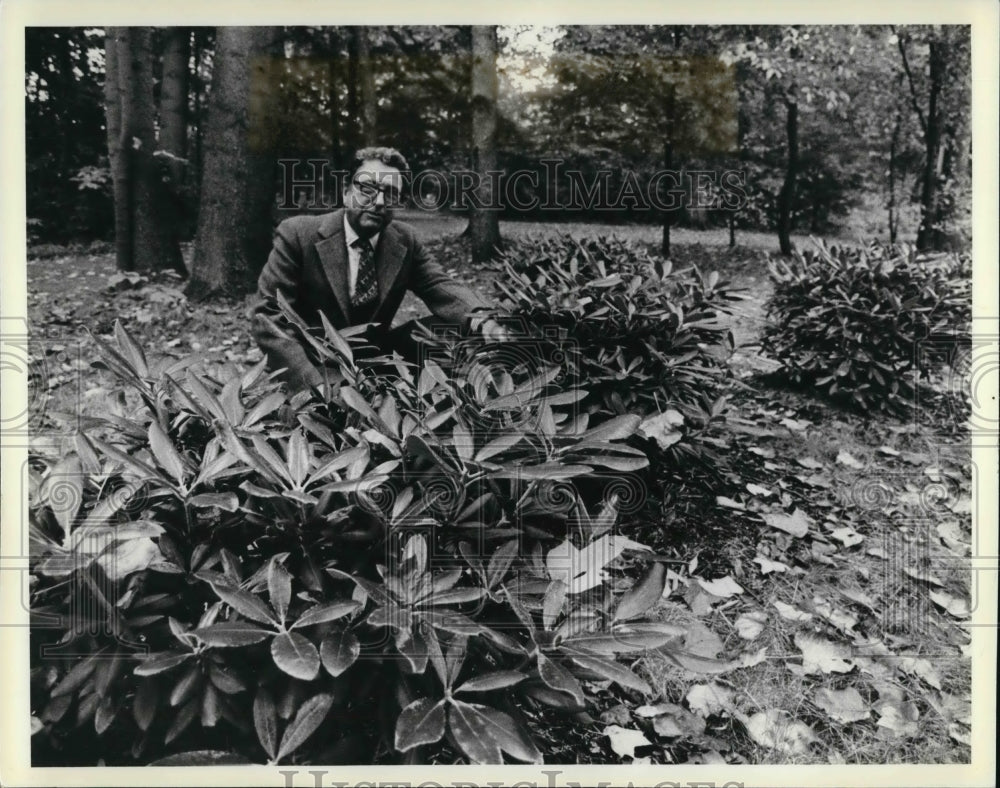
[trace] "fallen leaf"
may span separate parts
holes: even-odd
[[[642,437],[654,439],[661,449],[665,449],[680,441],[683,437],[683,433],[676,428],[684,424],[684,416],[675,410],[668,410],[663,413],[643,420],[638,427],[638,432]]]
[[[858,460],[845,450],[840,450],[836,458],[836,462],[850,468],[860,470],[865,468],[864,464]]]
[[[816,612],[834,626],[848,635],[854,636],[854,628],[858,623],[858,618],[845,610],[836,607],[828,600],[822,597],[814,597],[812,601]]]
[[[740,661],[740,667],[746,668],[755,666],[763,662],[767,659],[767,647],[765,646],[754,652],[746,652],[742,654]]]
[[[731,710],[733,702],[733,690],[714,682],[710,684],[697,684],[692,686],[686,694],[685,699],[690,709],[694,712],[705,716]]]
[[[723,601],[723,598],[707,592],[699,583],[690,583],[685,591],[684,597],[692,612],[697,616],[703,616],[710,613],[713,605]]]
[[[756,455],[766,459],[774,459],[776,455],[774,449],[770,448],[762,448],[755,446],[750,446],[748,451]]]
[[[796,510],[790,515],[779,512],[768,512],[761,514],[767,525],[785,532],[797,538],[802,538],[808,534],[810,526],[814,524],[812,519],[801,510]]]
[[[766,575],[773,572],[783,573],[789,571],[790,567],[782,562],[773,560],[765,556],[758,554],[752,561],[758,563],[761,568],[762,574]]]
[[[762,746],[795,755],[807,755],[810,751],[809,745],[817,739],[811,728],[803,722],[796,720],[786,711],[779,709],[769,709],[752,715],[745,723],[747,731],[753,740]]]
[[[626,725],[631,722],[631,715],[628,708],[623,704],[618,704],[601,712],[599,716],[600,721],[609,724]]]
[[[943,582],[928,571],[921,569],[916,569],[907,567],[903,569],[904,573],[908,576],[916,580],[937,586],[943,586]]]
[[[865,607],[876,613],[875,601],[868,595],[859,589],[851,588],[841,588],[840,591],[841,595]]]
[[[955,618],[964,619],[969,617],[971,613],[970,604],[964,599],[960,599],[944,592],[935,591],[931,591],[929,595],[933,602]]]
[[[603,730],[602,734],[608,736],[612,750],[620,757],[635,757],[635,751],[637,747],[649,746],[651,743],[640,730],[627,729],[617,725],[610,725]]]
[[[724,644],[719,636],[703,624],[699,622],[693,622],[688,628],[684,638],[684,650],[693,655],[713,660],[717,658],[718,653],[723,650]]]
[[[917,721],[919,717],[919,709],[913,701],[902,702],[891,700],[880,700],[873,706],[880,716],[877,725],[889,731],[898,736],[916,736],[919,732]]]
[[[762,611],[754,611],[754,612],[743,614],[737,619],[734,625],[739,636],[744,639],[748,640],[752,640],[759,636],[763,630],[768,616]]]
[[[806,622],[812,620],[812,615],[793,606],[780,601],[774,601],[773,604],[781,616],[787,620],[797,622]]]
[[[814,700],[817,706],[822,709],[834,720],[845,723],[855,722],[869,718],[871,713],[868,705],[857,690],[852,687],[841,690],[837,690],[822,688],[815,693]]]
[[[691,736],[698,736],[704,733],[706,725],[704,718],[698,716],[678,705],[670,703],[662,703],[655,706],[657,713],[653,715],[647,715],[654,717],[653,724],[654,731],[657,735],[665,737]]]
[[[888,555],[884,549],[876,547],[874,548],[869,548],[866,552],[866,554],[875,557],[879,558],[882,560],[888,560]]]
[[[864,537],[849,527],[841,527],[831,531],[831,536],[841,542],[845,547],[849,548],[858,545],[864,541]]]
[[[929,685],[939,690],[942,688],[942,680],[939,672],[931,662],[924,658],[912,657],[901,657],[897,663],[899,669],[911,675],[917,676]]]
[[[707,581],[701,578],[696,578],[699,585],[707,592],[715,596],[725,598],[744,593],[744,589],[730,576],[726,576],[712,581]]]
[[[957,723],[951,723],[948,728],[949,736],[959,743],[971,746],[971,731],[962,726]]]
[[[803,662],[802,667],[803,673],[808,674],[817,672],[830,673],[848,673],[854,668],[854,663],[850,660],[851,650],[849,645],[829,641],[821,637],[805,633],[798,633],[793,640],[802,653]]]
[[[824,467],[824,464],[811,457],[803,457],[801,458],[796,458],[796,462],[803,467],[812,470],[817,470]]]
[[[745,511],[746,507],[741,503],[725,496],[717,496],[716,501],[717,505],[740,511]]]
[[[969,541],[958,522],[954,520],[950,520],[939,523],[936,527],[936,531],[940,539],[949,549],[958,554],[965,556],[970,550],[970,546]]]
[[[793,431],[804,431],[814,426],[811,422],[803,420],[797,420],[789,418],[785,418],[780,421],[780,425],[784,426]]]
[[[796,476],[795,478],[807,486],[825,489],[831,488],[833,483],[831,478],[826,473],[818,473],[808,476]]]
[[[775,494],[773,490],[753,483],[747,483],[746,488],[751,494],[762,497],[769,497]]]
[[[878,451],[883,454],[889,456],[900,456],[900,452],[888,446],[883,445],[883,446],[878,447]]]

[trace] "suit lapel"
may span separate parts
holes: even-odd
[[[328,215],[318,230],[319,240],[314,244],[324,272],[344,319],[344,325],[350,325],[350,304],[348,274],[348,259],[343,227],[344,217],[342,209]]]
[[[395,281],[399,275],[406,253],[406,248],[400,239],[398,231],[390,224],[383,232],[380,237],[375,256],[376,272],[379,288],[379,299],[376,314],[381,310]]]

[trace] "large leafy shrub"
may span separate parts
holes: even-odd
[[[259,367],[219,382],[184,362],[152,366],[129,334],[116,326],[116,347],[102,343],[103,360],[127,389],[135,410],[94,422],[69,455],[55,464],[36,462],[30,517],[32,553],[33,737],[35,764],[222,763],[358,763],[430,760],[439,748],[472,762],[541,761],[527,722],[544,707],[579,713],[590,701],[587,680],[603,680],[640,695],[651,689],[616,657],[677,642],[681,629],[643,618],[663,591],[665,571],[646,548],[614,532],[619,508],[614,494],[586,502],[579,490],[604,484],[610,471],[642,468],[647,459],[622,442],[636,430],[640,417],[625,414],[588,428],[588,416],[573,411],[585,391],[557,385],[556,372],[495,374],[472,359],[447,371],[431,360],[416,371],[382,360],[379,374],[355,360],[353,340],[333,332],[309,339],[318,355],[339,369],[345,380],[322,397],[302,393],[290,399]]]
[[[734,342],[727,318],[736,294],[715,272],[705,275],[693,267],[675,270],[670,263],[618,238],[579,240],[568,237],[511,244],[504,261],[504,277],[496,281],[505,315],[511,315],[535,341],[548,344],[570,380],[581,383],[588,393],[580,408],[598,418],[630,412],[654,418],[648,432],[678,460],[706,454],[710,446],[709,428],[721,419],[725,409],[724,383]]]
[[[780,374],[794,384],[813,386],[826,395],[843,400],[863,410],[904,410],[914,395],[920,377],[929,375],[944,355],[969,341],[971,318],[971,261],[967,254],[919,255],[913,247],[874,244],[857,248],[818,245],[817,249],[796,253],[792,261],[772,260],[769,267],[775,290],[767,306],[771,320],[762,337],[762,350],[781,363]]]

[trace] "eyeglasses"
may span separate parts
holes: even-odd
[[[382,186],[372,181],[365,181],[356,179],[351,182],[357,189],[362,199],[366,204],[374,202],[380,192],[384,195],[385,204],[395,206],[402,204],[403,197],[400,190],[390,185]]]

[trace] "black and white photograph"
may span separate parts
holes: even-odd
[[[349,786],[346,767],[368,767],[365,785],[429,774],[432,784],[560,785],[591,768],[601,784],[720,785],[780,785],[784,767],[807,767],[797,784],[992,784],[995,779],[997,354],[996,255],[996,167],[996,7],[969,2],[931,21],[759,21],[744,8],[729,21],[675,23],[662,8],[643,23],[591,22],[568,9],[501,24],[398,23],[318,12],[317,23],[188,23],[178,12],[110,25],[111,14],[36,16],[4,32],[4,134],[15,125],[22,147],[7,145],[4,212],[2,569],[6,739],[23,748],[12,786],[43,769],[46,784],[147,784],[151,777],[209,786],[230,767],[261,767],[248,784]],[[835,767],[901,767],[866,779]],[[448,766],[482,767],[452,783]]]

